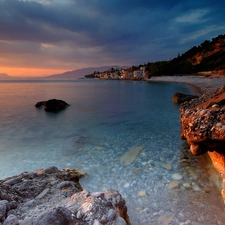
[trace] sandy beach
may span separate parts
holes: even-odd
[[[190,86],[194,94],[200,95],[205,92],[208,91],[212,91],[217,88],[225,84],[225,77],[212,77],[194,76],[160,76],[158,77],[153,77],[149,79],[149,82],[173,82],[184,83]]]

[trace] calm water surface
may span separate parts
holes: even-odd
[[[216,176],[212,167],[205,156],[195,157],[191,155],[185,142],[179,139],[180,126],[179,121],[179,107],[171,102],[173,94],[177,92],[190,93],[189,87],[181,84],[165,83],[153,83],[125,81],[75,80],[73,81],[0,81],[0,177],[4,178],[25,171],[30,171],[54,165],[61,169],[69,167],[82,170],[87,173],[86,177],[80,180],[83,188],[92,192],[113,188],[119,190],[126,201],[130,218],[133,225],[140,224],[167,225],[179,225],[190,224],[203,225],[225,224],[225,216],[224,205],[218,189],[215,185]],[[72,106],[57,114],[46,113],[43,109],[37,109],[33,106],[39,101],[51,99],[55,98],[64,100]],[[125,164],[120,158],[131,149],[136,147],[142,150],[132,164]],[[168,188],[174,183],[177,188]]]

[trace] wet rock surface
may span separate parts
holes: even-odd
[[[127,212],[127,208],[124,200],[118,191],[114,190],[108,190],[101,192],[90,193],[82,188],[79,182],[79,178],[84,176],[73,169],[69,169],[59,170],[55,167],[50,167],[45,169],[40,169],[34,172],[24,172],[16,176],[0,180],[0,224],[7,225],[50,225],[54,224],[63,225],[101,224],[112,224],[125,225],[130,224],[129,218]]]
[[[43,106],[45,110],[45,111],[52,112],[58,112],[64,109],[69,106],[69,104],[62,100],[55,99],[51,99],[47,101],[41,101],[36,103],[35,105],[38,109],[39,108]]]
[[[184,103],[180,107],[181,138],[186,139],[190,147],[190,151],[191,151],[193,155],[200,155],[208,152],[214,166],[221,175],[224,180],[225,178],[225,85],[212,92],[205,93],[200,97]],[[224,191],[223,189],[222,194],[225,199]]]

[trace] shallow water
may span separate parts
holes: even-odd
[[[118,189],[126,201],[130,218],[133,225],[138,224],[170,224],[174,225],[181,224],[225,224],[224,205],[218,189],[213,182],[216,178],[214,171],[206,156],[196,157],[191,155],[184,141],[179,139],[179,107],[171,102],[172,97],[175,92],[191,93],[189,88],[183,84],[165,83],[153,83],[125,81],[76,80],[74,81],[20,81],[0,82],[0,113],[1,117],[0,124],[0,177],[12,176],[23,171],[30,171],[54,165],[61,169],[66,167],[79,169],[85,171],[87,175],[80,181],[84,189],[91,191],[100,191],[110,188]],[[43,109],[37,109],[33,106],[39,101],[52,98],[62,99],[72,105],[65,110],[57,114],[46,113]],[[139,153],[132,163],[122,161],[121,157],[127,152],[134,148],[139,149]],[[175,188],[170,187],[175,184]]]

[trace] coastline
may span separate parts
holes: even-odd
[[[212,77],[194,76],[189,75],[187,76],[161,76],[153,77],[148,80],[148,82],[167,82],[182,83],[188,85],[191,89],[193,93],[193,94],[200,95],[208,91],[212,91],[218,88],[224,84],[225,84],[225,77],[216,77],[210,76]]]
[[[200,100],[203,94],[208,94],[213,98],[210,93],[216,90],[218,92],[219,88],[222,92],[225,81],[225,77],[216,77],[210,76],[212,77],[190,76],[163,76],[161,77],[154,77],[148,80],[151,82],[169,82],[182,83],[188,85],[191,89],[193,94],[199,95]],[[214,178],[212,181],[214,182],[221,192],[224,202],[225,200],[225,186],[223,182],[224,178],[224,174],[225,166],[224,167],[225,158],[224,153],[219,151],[220,146],[214,147],[210,151],[210,144],[203,146],[204,151],[207,151],[207,156],[210,160],[212,165],[215,169],[213,172]],[[184,115],[184,110],[182,113],[182,106],[180,110],[181,116],[181,130],[182,128],[181,134],[183,134],[183,129],[187,129],[182,122],[182,120],[188,120]],[[199,128],[195,128],[195,140],[198,135]],[[186,136],[185,140],[186,139],[190,146],[190,152],[192,148],[190,141]],[[210,139],[209,143],[214,141],[214,139]],[[193,118],[190,115],[189,118]],[[204,122],[207,124],[207,121]],[[204,121],[204,116],[203,119]]]

